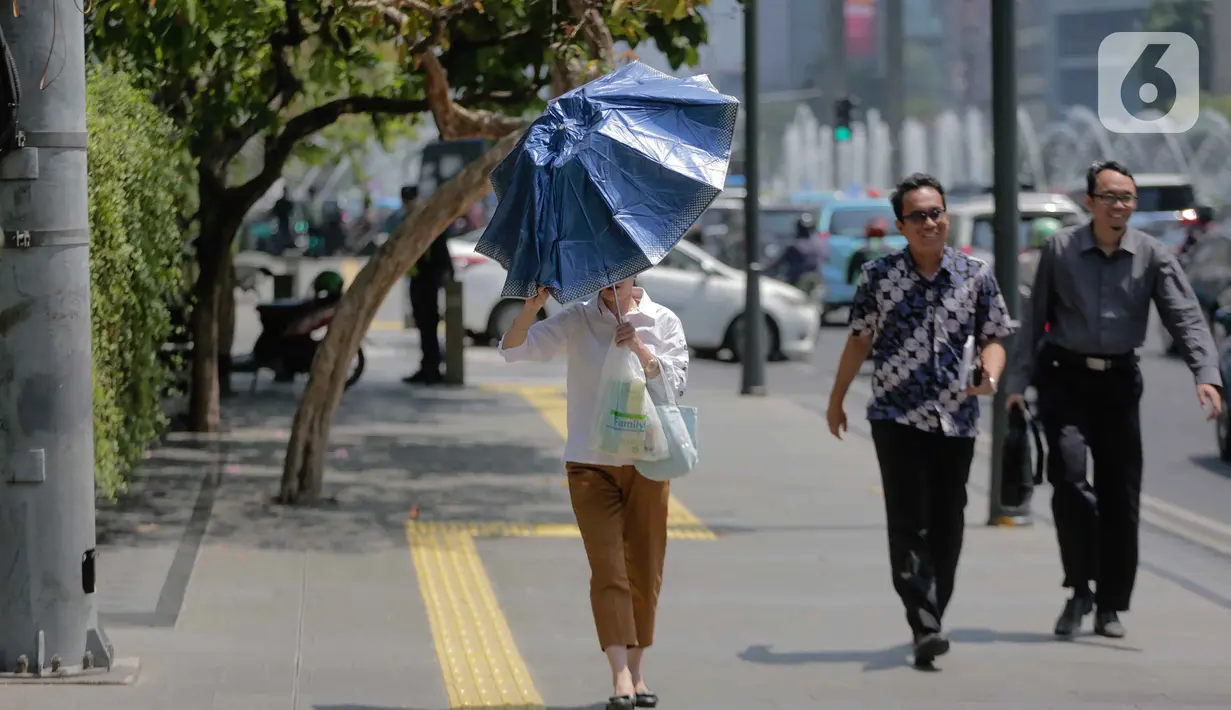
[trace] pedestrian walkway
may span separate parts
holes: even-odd
[[[291,392],[231,401],[230,432],[220,443],[201,443],[177,436],[151,455],[133,502],[101,512],[100,596],[119,656],[141,656],[142,673],[131,686],[0,686],[0,707],[10,710],[206,710],[366,710],[470,708],[601,708],[610,686],[589,613],[587,571],[560,470],[562,393],[558,387],[520,383],[425,389],[362,381],[346,395],[331,441],[328,503],[305,510],[270,507],[295,401]],[[1231,612],[1213,581],[1229,561],[1172,540],[1149,538],[1126,640],[1088,636],[1057,643],[1049,632],[1063,600],[1052,530],[1045,523],[1023,528],[986,528],[982,466],[975,471],[965,552],[949,620],[954,647],[932,674],[911,669],[905,619],[890,584],[880,493],[870,441],[854,401],[852,430],[844,443],[828,437],[821,412],[781,397],[743,398],[730,392],[693,391],[688,398],[701,409],[702,468],[673,485],[671,534],[656,646],[647,654],[647,678],[666,708],[851,708],[885,710],[941,708],[1178,708],[1231,706]]]

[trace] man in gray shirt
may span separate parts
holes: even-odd
[[[1139,503],[1143,466],[1139,407],[1144,386],[1135,351],[1145,340],[1152,301],[1195,377],[1198,401],[1212,419],[1221,410],[1221,382],[1215,346],[1205,318],[1186,277],[1169,247],[1127,224],[1137,204],[1135,181],[1127,168],[1114,161],[1093,163],[1087,174],[1086,204],[1093,217],[1088,224],[1067,228],[1053,235],[1041,252],[1031,297],[1005,385],[1008,406],[1025,406],[1023,392],[1032,383],[1038,394],[1038,413],[1048,441],[1048,477],[1053,487],[1052,506],[1065,578],[1063,586],[1075,590],[1056,624],[1055,633],[1066,638],[1079,630],[1084,617],[1095,609],[1095,633],[1118,638],[1126,634],[1117,613],[1128,610],[1138,562]],[[1095,461],[1093,485],[1087,479],[1087,450]]]

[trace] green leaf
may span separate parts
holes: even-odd
[[[168,378],[167,366],[159,360],[159,351],[172,330],[168,302],[183,290],[183,239],[178,221],[179,211],[186,200],[188,163],[174,126],[125,75],[94,66],[87,75],[88,179],[90,239],[91,316],[94,369],[95,477],[100,492],[109,497],[124,489],[129,474],[166,423],[162,408],[162,389]]]

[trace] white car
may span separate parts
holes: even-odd
[[[742,317],[745,301],[746,281],[744,273],[723,264],[693,244],[681,241],[659,265],[638,276],[638,282],[646,287],[653,299],[674,311],[680,317],[690,345],[699,355],[712,356],[727,348],[737,360],[742,352]],[[463,284],[463,316],[466,330],[480,343],[494,343],[509,327],[522,306],[520,299],[504,299],[500,295],[507,274],[501,266],[474,251],[477,232],[449,240],[456,278]],[[766,277],[761,280],[761,300],[767,326],[767,354],[795,359],[806,359],[812,355],[820,326],[819,306],[806,293],[794,287]],[[549,299],[542,318],[560,310],[561,305]]]
[[[995,211],[993,198],[988,194],[971,199],[952,203],[947,210],[950,218],[949,241],[950,245],[994,265],[994,230],[993,223]],[[1030,225],[1033,220],[1042,217],[1053,217],[1066,226],[1085,221],[1084,210],[1067,196],[1047,193],[1021,192],[1018,196],[1020,250],[1026,250]]]

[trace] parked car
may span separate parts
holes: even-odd
[[[746,285],[744,273],[724,264],[694,244],[681,241],[661,263],[638,277],[656,301],[672,309],[681,319],[690,344],[699,356],[715,356],[726,349],[738,360],[742,355],[743,314]],[[463,285],[463,318],[466,329],[478,345],[497,342],[511,325],[523,303],[520,299],[507,299],[500,296],[507,273],[500,265],[473,250],[481,231],[449,240],[450,251],[453,258],[456,277]],[[769,356],[806,359],[813,352],[819,324],[818,307],[799,289],[767,278],[762,281],[761,298],[767,325],[766,349]],[[540,317],[550,316],[562,307],[549,298]]]
[[[857,282],[850,270],[850,261],[855,254],[869,245],[865,230],[870,222],[882,220],[887,228],[886,237],[878,237],[880,250],[900,250],[906,246],[906,239],[898,232],[891,203],[887,198],[855,198],[828,203],[822,208],[817,225],[819,235],[825,246],[825,259],[820,270],[825,291],[821,317],[826,320],[831,312],[849,306],[852,302]]]
[[[655,300],[671,309],[680,317],[690,345],[699,356],[712,357],[727,349],[737,361],[743,358],[743,317],[746,288],[746,273],[724,264],[693,244],[681,241],[661,263],[638,277]],[[767,329],[765,343],[767,358],[808,359],[813,352],[820,324],[818,305],[800,289],[769,278],[761,280],[760,296]]]
[[[994,265],[995,230],[993,225],[995,210],[993,197],[985,195],[949,205],[948,211],[950,222],[948,243],[953,247]],[[1041,217],[1051,217],[1059,220],[1066,226],[1083,223],[1087,219],[1081,207],[1066,195],[1034,192],[1020,192],[1018,199],[1019,221],[1019,251],[1025,251],[1028,247],[1029,230],[1032,222]]]
[[[477,230],[449,239],[448,244],[453,263],[455,277],[462,285],[463,307],[463,324],[467,333],[477,345],[488,345],[497,342],[510,327],[523,306],[523,300],[506,298],[501,296],[507,272],[500,264],[474,251],[478,240],[482,234],[482,230]],[[561,307],[554,299],[548,299],[541,317],[548,317]],[[444,298],[442,290],[440,308],[444,314]]]

